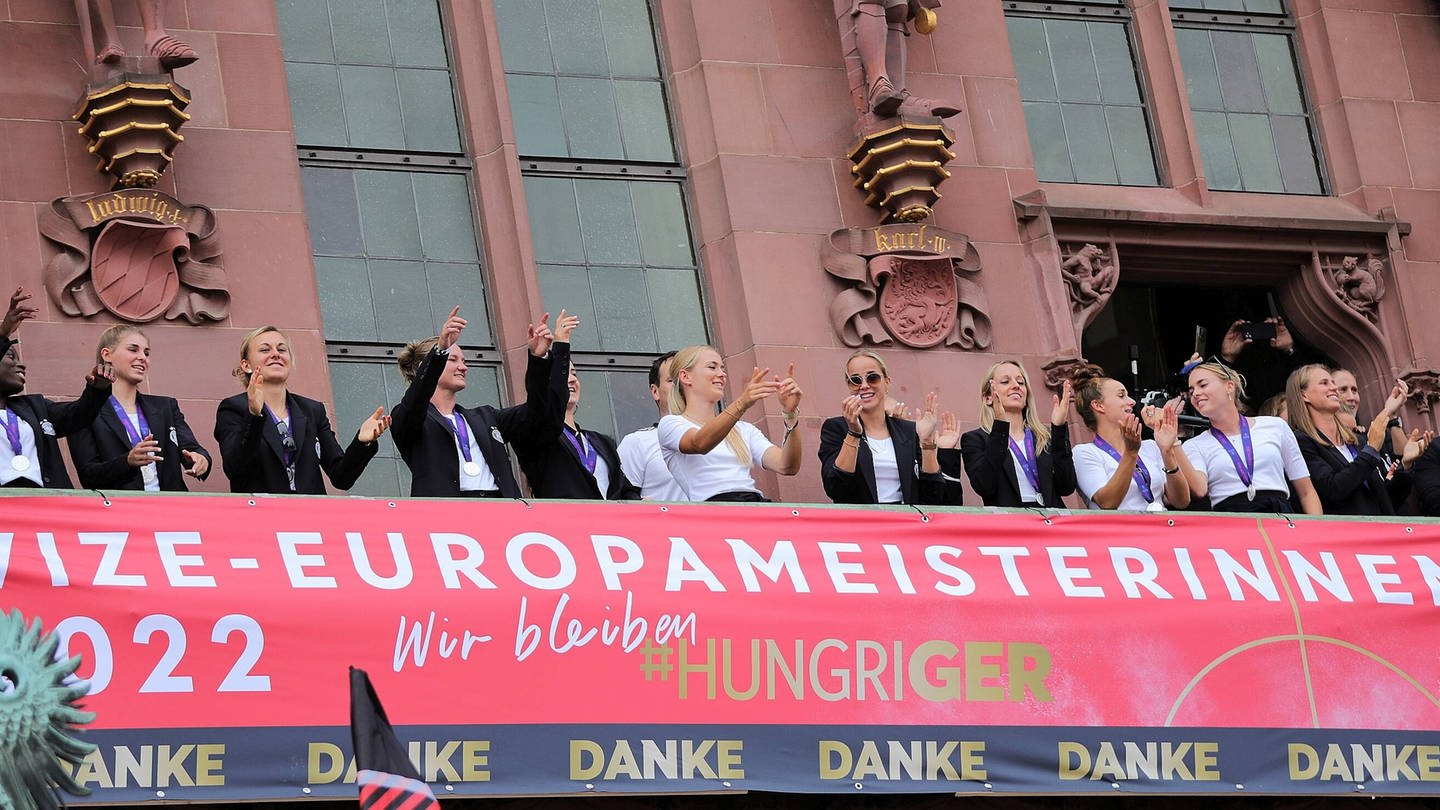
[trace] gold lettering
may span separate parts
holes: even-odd
[[[851,770],[853,759],[849,746],[840,741],[830,740],[820,740],[819,745],[819,776],[823,780],[846,779]]]
[[[965,695],[969,701],[1001,701],[1005,699],[1005,689],[1003,685],[986,682],[989,679],[998,679],[1002,677],[1001,666],[998,660],[1004,653],[1004,646],[1002,642],[966,642],[965,647]]]
[[[110,774],[98,748],[86,755],[78,767],[74,776],[75,781],[82,786],[94,786],[104,788],[114,787]]]
[[[571,780],[580,780],[593,779],[601,773],[605,758],[603,748],[596,742],[589,740],[572,740],[570,742],[570,764],[569,771]]]
[[[491,777],[488,767],[488,753],[490,749],[490,740],[467,740],[462,743],[461,756],[461,781],[470,782],[489,782]]]
[[[1288,748],[1288,761],[1289,779],[1294,780],[1304,780],[1313,779],[1319,773],[1319,758],[1318,753],[1312,746],[1301,743],[1289,743]]]
[[[307,770],[307,780],[309,784],[331,784],[341,777],[345,766],[345,758],[339,746],[331,743],[313,742],[308,745]]]
[[[225,749],[224,744],[201,744],[196,746],[196,772],[195,785],[200,786],[224,786],[225,778],[222,772]]]
[[[743,752],[743,740],[716,740],[717,774],[720,779],[744,779],[745,775],[742,758]]]

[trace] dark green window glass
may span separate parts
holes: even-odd
[[[1041,181],[1131,185],[1158,185],[1158,178],[1148,124],[1126,23],[1076,17],[1043,17],[1014,15],[1006,17],[1037,175]]]

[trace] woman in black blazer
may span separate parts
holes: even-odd
[[[559,430],[567,396],[565,374],[569,364],[569,338],[579,319],[561,311],[553,335],[548,326],[549,313],[528,328],[529,358],[525,378],[526,402],[504,409],[483,405],[470,409],[457,404],[457,394],[466,388],[467,367],[457,341],[466,323],[456,306],[442,328],[441,335],[409,344],[397,359],[409,386],[402,400],[393,410],[393,438],[412,474],[412,497],[522,497],[522,493],[512,471],[506,442],[534,435],[548,435]]]
[[[1071,381],[1065,381],[1060,395],[1053,397],[1053,408],[1049,424],[1039,418],[1024,370],[1014,362],[1000,362],[990,367],[981,384],[981,427],[964,433],[960,441],[965,470],[972,487],[987,506],[1018,507],[1028,506],[1063,507],[1062,497],[1073,493],[1077,485],[1068,433],[1068,417],[1073,394]]]
[[[845,366],[845,379],[851,394],[842,401],[842,415],[829,418],[822,424],[819,449],[822,483],[827,494],[835,503],[856,504],[898,503],[934,505],[963,503],[959,481],[942,475],[940,453],[955,454],[953,449],[940,450],[936,394],[929,394],[916,422],[887,415],[886,404],[891,383],[886,365],[879,355],[866,349],[852,353]],[[957,455],[953,462],[958,477],[960,463]]]
[[[563,423],[550,433],[531,433],[514,439],[519,463],[537,498],[605,500],[637,500],[641,498],[640,489],[632,484],[623,472],[615,441],[605,434],[579,428],[575,416],[580,399],[581,385],[572,363],[568,364],[567,395]]]
[[[336,489],[348,489],[356,482],[378,450],[378,439],[391,423],[382,406],[363,422],[349,446],[342,449],[332,429],[323,403],[288,392],[287,385],[294,364],[287,337],[275,326],[264,326],[249,333],[242,341],[240,362],[233,374],[246,385],[246,391],[222,401],[218,406],[214,434],[220,449],[222,465],[233,492],[257,492],[291,494],[325,494],[322,470]]]
[[[111,327],[102,334],[97,347],[97,360],[112,365],[116,373],[108,403],[91,426],[69,437],[68,445],[81,485],[86,488],[161,491],[186,491],[185,475],[204,481],[212,463],[208,453],[198,444],[174,398],[141,394],[137,390],[148,374],[150,351],[147,337],[138,326],[124,324]]]
[[[68,488],[72,487],[59,447],[58,438],[76,433],[92,423],[109,396],[113,369],[105,364],[96,365],[86,377],[86,385],[79,399],[71,402],[56,402],[39,395],[22,395],[26,378],[26,367],[19,359],[16,334],[23,321],[34,317],[37,309],[25,303],[31,296],[18,287],[0,323],[0,449],[0,487],[29,487]]]
[[[1397,514],[1395,506],[1407,498],[1411,488],[1410,471],[1430,440],[1417,430],[1412,433],[1399,461],[1393,463],[1382,454],[1382,444],[1388,436],[1387,426],[1403,405],[1408,394],[1408,386],[1398,379],[1382,410],[1371,422],[1363,444],[1342,412],[1342,404],[1331,371],[1321,364],[1301,366],[1290,374],[1286,386],[1288,419],[1310,473],[1310,478],[1326,514],[1369,516]]]

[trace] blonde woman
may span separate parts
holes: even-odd
[[[691,501],[767,501],[757,488],[750,471],[753,464],[782,475],[795,475],[801,467],[801,441],[795,430],[798,423],[798,410],[803,394],[793,377],[793,363],[784,379],[769,376],[769,369],[755,369],[738,399],[716,412],[723,397],[727,377],[722,356],[710,346],[694,346],[679,350],[672,363],[673,380],[669,402],[669,414],[660,420],[657,429],[662,456],[676,481]],[[777,397],[783,411],[785,430],[779,446],[772,444],[757,427],[741,419],[750,407],[767,398]]]
[[[1071,381],[1065,381],[1060,395],[1054,396],[1049,423],[1038,416],[1026,374],[1017,363],[1005,361],[991,365],[980,385],[981,427],[964,433],[960,440],[964,468],[972,487],[987,506],[1018,507],[1034,506],[1063,507],[1061,499],[1075,491],[1076,482],[1067,425],[1073,391]]]
[[[1294,512],[1287,488],[1293,486],[1305,514],[1322,514],[1322,507],[1292,429],[1282,419],[1267,416],[1247,417],[1239,411],[1244,395],[1244,377],[1219,362],[1199,362],[1197,357],[1187,364],[1189,404],[1212,424],[1210,429],[1186,441],[1182,447],[1195,471],[1190,481],[1193,498],[1209,497],[1212,510],[1226,512]]]

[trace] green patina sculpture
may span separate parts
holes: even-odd
[[[88,692],[84,683],[66,684],[66,679],[74,673],[81,659],[55,660],[59,636],[43,633],[38,619],[27,628],[19,610],[0,614],[0,810],[52,810],[63,805],[59,790],[82,796],[90,792],[75,782],[61,761],[76,765],[97,746],[71,737],[73,726],[93,721],[94,713],[81,711],[74,703]]]

